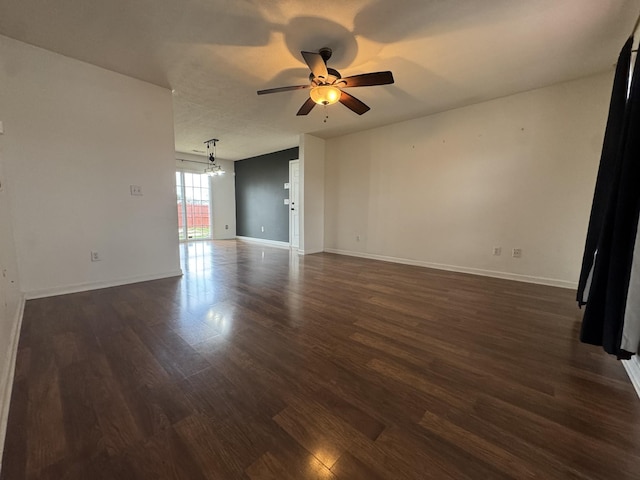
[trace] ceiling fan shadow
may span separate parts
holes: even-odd
[[[333,68],[341,68],[349,66],[356,57],[358,50],[358,44],[353,33],[342,25],[326,18],[314,17],[296,17],[284,26],[279,27],[283,32],[286,46],[293,57],[301,61],[300,52],[305,51],[317,52],[319,48],[328,47],[333,49],[333,54],[330,61]]]
[[[283,70],[264,83],[265,87],[272,86],[277,87],[283,85],[291,85],[299,83],[304,84],[309,84],[308,80],[309,72],[308,68],[291,68]]]
[[[353,33],[386,44],[414,38],[421,38],[483,24],[499,22],[512,17],[517,17],[522,15],[523,6],[511,0],[494,0],[481,2],[474,0],[376,0],[363,7],[355,17]]]

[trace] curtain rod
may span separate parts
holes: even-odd
[[[178,158],[175,160],[178,160],[182,162],[196,163],[197,164],[210,165],[211,162],[203,162],[192,160]]]

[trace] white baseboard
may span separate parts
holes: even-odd
[[[312,249],[310,250],[302,250],[301,253],[303,255],[309,255],[317,253],[321,253],[325,251],[324,249]]]
[[[266,239],[255,238],[255,237],[236,236],[235,239],[246,242],[251,243],[261,244],[278,248],[289,249],[291,248],[289,243],[287,242],[270,240]]]
[[[34,299],[67,294],[112,287],[135,283],[179,276],[183,275],[182,269],[156,274],[133,276],[114,280],[106,281],[90,282],[50,288],[25,292],[26,299]]]
[[[1,463],[8,422],[9,409],[11,398],[18,346],[24,310],[25,300],[25,296],[21,295],[20,300],[13,318],[13,327],[10,336],[9,347],[5,355],[3,366],[0,372],[0,472],[2,467]]]
[[[630,360],[622,361],[621,362],[625,369],[639,397],[640,397],[640,360],[636,354]]]
[[[398,257],[387,256],[372,254],[329,248],[324,248],[325,252],[383,261],[410,265],[469,274],[498,278],[523,282],[553,286],[570,289],[577,289],[577,283],[563,280],[523,275],[519,274],[466,267],[435,263]]]

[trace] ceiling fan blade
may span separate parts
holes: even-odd
[[[381,72],[367,73],[343,78],[338,82],[345,82],[344,88],[351,87],[374,86],[379,85],[394,84],[394,79],[391,71],[383,71]]]
[[[262,90],[257,91],[258,96],[259,95],[275,93],[287,91],[303,89],[306,89],[310,87],[309,85],[299,85],[297,86],[290,86],[274,88]]]
[[[296,115],[300,116],[305,115],[306,115],[315,107],[316,103],[310,98],[308,98],[298,111]]]
[[[326,65],[324,60],[319,53],[309,52],[302,51],[301,53],[305,61],[313,74],[315,78],[318,78],[324,81],[328,78],[328,73]]]
[[[347,93],[342,90],[340,100],[338,101],[351,110],[359,115],[365,114],[371,108],[358,99]]]

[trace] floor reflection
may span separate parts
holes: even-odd
[[[241,329],[243,321],[249,314],[245,308],[239,308],[239,305],[251,305],[274,312],[274,321],[290,324],[295,323],[294,318],[301,314],[301,301],[298,283],[300,279],[300,259],[297,250],[292,250],[250,245],[234,240],[215,240],[180,243],[180,259],[183,276],[180,299],[181,305],[189,314],[181,316],[175,328],[191,342],[207,341],[215,335],[231,335]],[[288,258],[289,269],[278,268]]]

